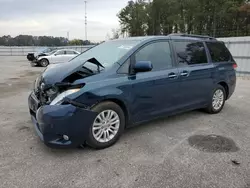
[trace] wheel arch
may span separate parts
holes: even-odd
[[[40,57],[42,58],[38,61],[41,61],[45,59],[46,60],[49,62],[49,59],[46,57]]]
[[[125,126],[126,128],[129,123],[130,119],[130,117],[129,112],[127,107],[124,102],[124,101],[121,100],[117,98],[106,98],[102,100],[96,104],[95,105],[99,104],[103,102],[108,102],[108,101],[112,102],[116,104],[123,110],[125,118]]]
[[[225,90],[226,94],[226,99],[228,99],[229,93],[229,88],[228,84],[224,81],[220,81],[218,84],[222,86]]]
[[[48,58],[44,57],[42,57],[39,61],[39,65],[42,60],[47,60],[48,62],[48,66],[50,63],[50,62]]]

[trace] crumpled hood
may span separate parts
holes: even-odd
[[[42,75],[43,79],[46,84],[53,84],[58,82],[62,82],[65,78],[76,70],[79,66],[73,66],[70,62],[66,62],[66,63],[55,64],[53,65],[49,65],[45,71],[44,71]]]
[[[42,76],[43,81],[47,84],[53,84],[61,82],[63,82],[64,79],[76,72],[81,68],[85,61],[89,60],[87,59],[85,60],[81,60],[81,62],[77,63],[68,62],[62,63],[57,64],[49,65],[43,73]]]
[[[49,53],[45,53],[38,52],[34,53],[35,58],[36,57],[41,56],[47,56],[48,54]]]

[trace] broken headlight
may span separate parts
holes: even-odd
[[[58,94],[58,89],[55,87],[51,87],[50,89],[46,90],[46,94],[49,96],[52,96],[56,94],[57,92]]]
[[[77,92],[81,89],[79,88],[75,88],[77,89],[70,89],[63,92],[56,97],[50,104],[51,105],[60,105],[65,97],[67,97],[67,96]]]

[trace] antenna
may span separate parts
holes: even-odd
[[[84,1],[85,3],[85,39],[87,42],[87,1],[86,0]]]

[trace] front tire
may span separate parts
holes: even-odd
[[[47,67],[49,65],[49,61],[46,59],[42,59],[41,61],[40,59],[39,65],[43,67]]]
[[[92,125],[89,130],[89,135],[87,140],[87,144],[93,148],[98,149],[103,149],[111,146],[117,142],[124,130],[125,124],[125,118],[124,113],[120,106],[115,103],[111,102],[103,102],[99,104],[92,108],[92,112],[93,111],[98,113]]]
[[[226,93],[224,87],[220,85],[217,85],[213,92],[213,93],[209,102],[209,106],[205,109],[208,113],[212,114],[216,114],[220,112],[223,108],[225,103],[226,97]]]

